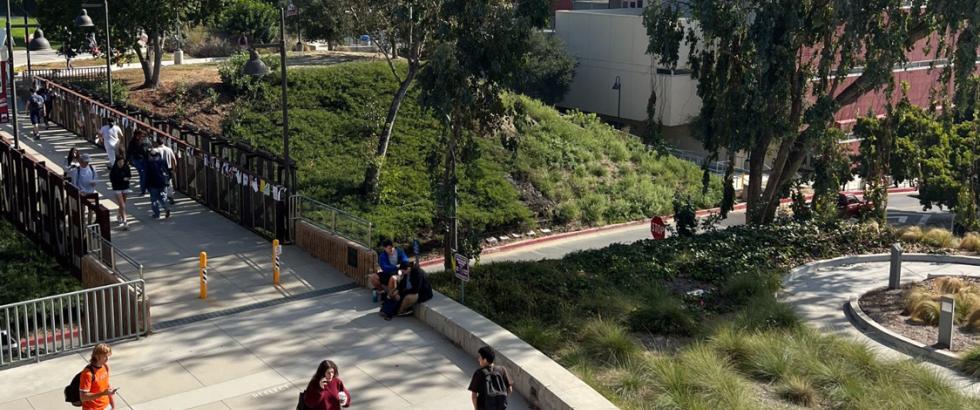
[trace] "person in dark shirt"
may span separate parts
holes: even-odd
[[[512,383],[506,368],[494,365],[495,351],[489,346],[483,346],[478,351],[478,361],[480,368],[473,373],[468,389],[471,393],[471,399],[475,410],[502,410],[507,408],[507,398],[513,391]]]
[[[126,205],[127,195],[130,189],[131,171],[124,152],[119,152],[116,158],[116,162],[112,165],[109,171],[110,182],[112,190],[115,194],[118,204],[118,216],[119,226],[124,229],[128,229],[128,223],[126,215]]]

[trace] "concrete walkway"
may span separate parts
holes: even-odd
[[[844,306],[852,296],[858,296],[876,288],[887,286],[889,275],[889,262],[872,262],[828,267],[818,267],[809,272],[799,274],[786,280],[779,299],[792,305],[803,321],[824,333],[831,333],[851,338],[867,345],[883,357],[891,359],[907,359],[910,357],[886,346],[877,340],[873,334],[867,334],[854,327],[844,312]],[[929,274],[942,275],[963,275],[980,276],[980,266],[975,266],[918,262],[903,262],[902,283],[924,280]],[[926,362],[922,363],[959,386],[967,393],[980,397],[980,383],[949,369]]]
[[[287,247],[283,255],[282,287],[271,286],[271,245],[262,238],[179,194],[173,219],[152,220],[147,197],[130,199],[127,210],[135,218],[127,232],[114,228],[112,242],[146,266],[145,274],[154,321],[181,319],[235,307],[249,307],[247,311],[170,327],[149,337],[116,345],[110,364],[113,385],[120,388],[116,405],[122,409],[283,409],[295,407],[298,392],[304,388],[320,360],[328,358],[337,362],[356,406],[366,408],[460,409],[469,407],[470,394],[465,390],[471,373],[478,367],[476,360],[412,316],[385,322],[378,314],[367,289],[331,290],[333,286],[353,284],[347,277],[298,249]],[[4,392],[0,398],[0,409],[43,409],[72,408],[63,402],[62,389],[83,366],[89,352],[85,351],[0,372]],[[40,141],[22,137],[21,146],[33,154],[43,156],[52,165],[61,164],[72,145],[93,156],[95,166],[105,179],[105,152],[62,129],[43,130]],[[211,260],[208,301],[198,299],[197,257],[200,250],[208,251]],[[523,398],[514,395],[511,401],[515,409],[529,408]],[[293,300],[286,296],[316,292],[316,297]],[[108,181],[102,179],[100,194],[108,194]],[[279,303],[272,307],[256,307],[258,301]],[[102,203],[114,210],[117,205],[105,198]]]

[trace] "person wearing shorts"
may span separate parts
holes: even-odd
[[[44,97],[38,93],[36,89],[31,89],[31,93],[28,98],[28,107],[29,115],[32,126],[32,134],[35,139],[39,139],[39,132],[38,127],[39,123],[43,122],[46,115],[45,112],[45,104]]]
[[[116,157],[116,162],[110,168],[109,172],[111,187],[115,195],[118,204],[117,215],[119,227],[125,230],[128,229],[128,223],[126,215],[126,205],[127,195],[130,189],[130,181],[132,174],[124,152],[120,151]]]

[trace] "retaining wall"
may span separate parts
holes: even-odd
[[[367,275],[377,271],[377,255],[375,251],[309,223],[301,220],[295,223],[295,246],[305,250],[313,256],[329,264],[339,270],[352,279],[362,287],[367,286]]]

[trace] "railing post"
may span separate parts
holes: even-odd
[[[939,330],[938,341],[936,345],[937,348],[952,350],[952,333],[955,309],[955,299],[950,295],[942,295],[940,299],[940,307]]]

